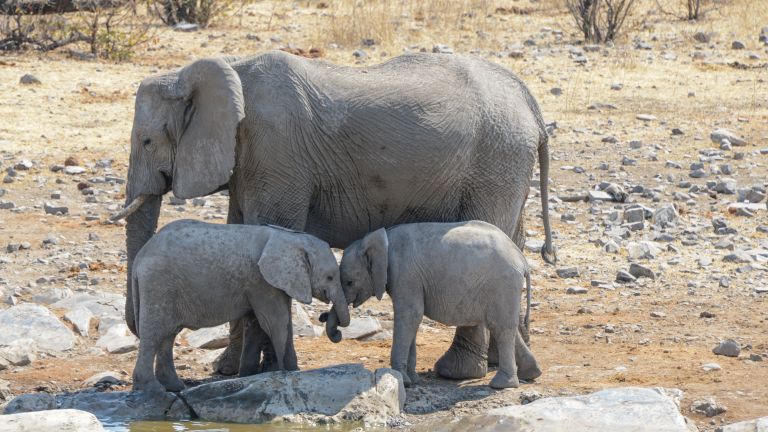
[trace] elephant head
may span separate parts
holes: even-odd
[[[345,249],[340,266],[341,281],[345,298],[347,303],[352,303],[354,307],[358,307],[374,295],[380,300],[386,290],[388,261],[388,237],[385,229],[381,228],[354,242]],[[330,340],[337,342],[341,340],[341,335],[336,327],[339,320],[333,310],[321,319],[326,325],[326,333]]]
[[[341,285],[338,266],[329,245],[321,240],[302,233],[303,241],[296,242],[286,235],[288,231],[275,228],[276,232],[272,234],[265,245],[258,262],[260,272],[265,281],[271,285],[283,291],[296,300],[306,304],[310,303],[313,297],[325,303],[333,303],[333,313],[341,326],[349,326],[349,313],[343,290]]]
[[[126,319],[128,326],[135,334],[135,321],[132,308],[131,273],[134,257],[154,233],[157,226],[162,195],[170,191],[180,199],[208,195],[227,183],[235,163],[235,149],[238,124],[244,117],[244,104],[240,79],[226,61],[219,59],[201,59],[175,72],[146,78],[139,87],[136,98],[127,184],[125,208],[111,219],[116,220],[126,217],[128,268]]]

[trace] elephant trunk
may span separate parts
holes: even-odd
[[[342,335],[338,328],[339,326],[346,327],[350,324],[350,316],[347,303],[342,293],[342,299],[332,299],[333,307],[329,312],[321,314],[320,319],[321,322],[325,322],[326,334],[332,342],[337,343],[341,341]]]
[[[131,196],[126,201],[126,209],[142,197],[144,197],[141,205],[135,208],[127,216],[126,223],[127,274],[125,316],[127,325],[134,334],[137,334],[136,318],[134,315],[134,305],[132,295],[132,270],[134,260],[139,251],[144,245],[154,234],[157,226],[162,197],[161,195],[142,195],[134,200]]]

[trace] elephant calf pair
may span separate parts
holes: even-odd
[[[329,336],[337,336],[336,326],[349,325],[348,303],[358,306],[374,295],[380,300],[386,290],[393,301],[395,318],[391,365],[402,374],[406,386],[417,383],[415,334],[424,315],[447,325],[466,326],[485,326],[498,343],[499,369],[489,385],[495,388],[518,387],[518,377],[531,380],[541,374],[535,359],[523,341],[518,330],[521,290],[527,281],[530,302],[529,268],[522,254],[511,239],[495,226],[484,222],[432,223],[405,224],[386,230],[382,228],[353,243],[345,252],[339,268],[328,244],[313,236],[272,226],[219,225],[187,220],[169,223],[141,249],[136,258],[132,273],[134,311],[140,340],[139,354],[134,372],[134,389],[148,391],[181,391],[184,386],[174,370],[172,349],[175,337],[182,328],[210,327],[247,316],[259,324],[246,326],[240,364],[241,377],[258,371],[262,345],[267,337],[275,348],[279,370],[298,370],[290,322],[291,299],[310,304],[312,297],[324,302],[334,302],[326,323]]]

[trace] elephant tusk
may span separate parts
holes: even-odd
[[[150,196],[146,194],[143,194],[134,199],[131,203],[118,213],[110,218],[111,221],[117,221],[126,217],[127,217],[139,209]]]

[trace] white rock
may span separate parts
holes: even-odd
[[[372,335],[382,330],[381,325],[377,319],[373,317],[364,317],[360,318],[352,318],[348,327],[340,328],[343,338],[348,339],[357,339]]]
[[[30,364],[36,360],[38,350],[37,345],[34,340],[27,338],[23,338],[21,339],[15,340],[5,345],[0,346],[0,370],[3,369],[3,363],[15,366],[25,366]]]
[[[87,412],[70,409],[43,411],[4,415],[0,416],[0,429],[4,432],[27,432],[46,431],[69,432],[103,432],[104,428],[97,418],[92,414]]]
[[[43,306],[29,303],[23,303],[0,312],[0,345],[6,345],[15,340],[26,338],[32,339],[41,350],[64,351],[74,347],[76,336],[56,316]]]
[[[648,241],[642,241],[638,242],[631,242],[627,243],[626,247],[628,254],[631,259],[652,259],[656,257],[661,251],[659,247],[652,242]]]
[[[722,432],[768,432],[768,417],[764,417],[753,420],[745,421],[737,423],[730,424],[722,427]]]
[[[628,432],[652,430],[656,432],[689,432],[685,420],[673,398],[662,389],[627,387],[609,389],[586,395],[571,397],[543,398],[525,405],[514,405],[493,409],[482,415],[466,417],[441,424],[444,428],[435,429],[442,431],[464,431],[485,432],[506,430],[548,432],[568,432],[579,431],[602,432]]]
[[[293,302],[293,317],[292,321],[293,325],[293,334],[304,337],[318,337],[324,334],[324,328],[313,324],[309,316],[303,308],[298,302]]]
[[[50,305],[51,308],[56,309],[72,310],[80,307],[84,307],[88,309],[96,316],[109,315],[122,317],[124,315],[125,299],[123,295],[119,294],[99,292],[94,294],[83,293],[79,293],[59,301]]]
[[[190,346],[197,348],[208,349],[217,349],[226,347],[228,345],[229,337],[229,324],[225,324],[216,327],[204,328],[186,334],[185,338]]]
[[[108,353],[119,354],[130,352],[138,349],[138,341],[135,336],[131,334],[126,324],[121,324],[110,327],[109,330],[97,340],[96,346],[106,349]]]
[[[78,166],[65,166],[64,169],[64,173],[72,175],[81,174],[86,172],[86,169],[82,167]]]
[[[85,380],[83,383],[83,387],[91,387],[101,383],[115,384],[119,384],[124,381],[119,377],[122,376],[118,373],[113,371],[106,371],[108,372],[103,372],[93,375]]]
[[[732,145],[737,146],[743,146],[748,145],[746,141],[734,133],[726,129],[719,128],[710,133],[710,138],[714,143],[719,145],[723,140],[728,140]]]
[[[64,315],[64,319],[69,322],[72,323],[75,329],[81,336],[88,337],[89,333],[90,323],[94,315],[90,310],[81,306],[74,309],[70,310]]]
[[[348,420],[361,420],[367,423],[382,424],[389,418],[401,414],[405,400],[405,391],[400,373],[390,369],[378,369],[374,372],[367,370],[360,364],[347,364],[306,371],[270,372],[247,377],[208,383],[183,391],[182,398],[198,416],[200,420],[243,423],[258,423],[271,420],[277,417],[307,414],[327,416]]]
[[[33,296],[32,300],[36,303],[45,305],[49,305],[57,302],[61,300],[69,297],[73,295],[73,293],[70,289],[66,288],[51,288]]]

